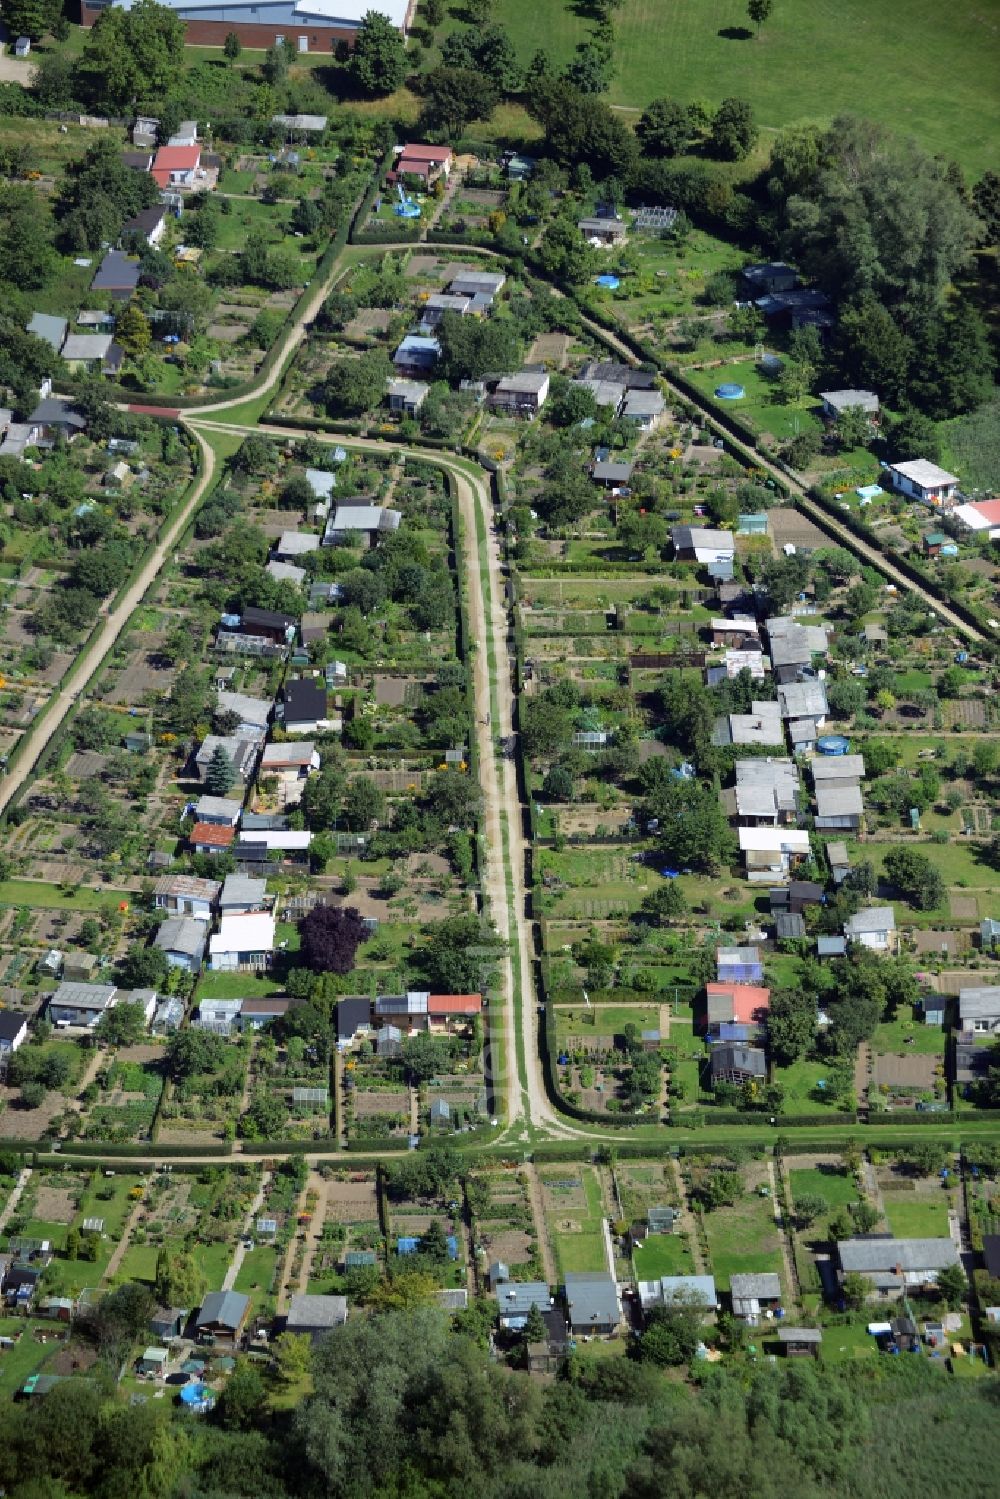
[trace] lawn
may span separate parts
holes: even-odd
[[[226,973],[203,973],[198,986],[198,999],[266,998],[283,992],[282,984],[276,979],[268,976],[260,977],[252,974]]]
[[[614,104],[639,107],[664,94],[687,104],[701,99],[713,104],[730,95],[749,99],[762,126],[775,129],[800,118],[826,120],[841,112],[862,113],[917,137],[928,151],[957,159],[973,174],[990,166],[1000,123],[1000,97],[988,80],[1000,75],[1000,36],[989,9],[965,0],[945,9],[929,0],[912,0],[903,7],[891,0],[848,0],[839,5],[776,6],[758,39],[749,30],[744,0],[626,0],[614,14],[616,74],[609,95]],[[542,47],[558,66],[566,63],[591,30],[588,11],[568,0],[497,0],[492,18],[509,30],[523,65]]]
[[[208,1245],[198,1245],[194,1251],[195,1258],[207,1280],[209,1290],[219,1290],[233,1255],[233,1246],[226,1243],[213,1243]]]
[[[780,1243],[773,1217],[773,1206],[770,1200],[747,1194],[732,1207],[719,1209],[707,1214],[705,1220],[710,1252],[712,1272],[720,1289],[728,1292],[731,1273],[782,1273]]]
[[[580,1174],[587,1200],[587,1209],[569,1206],[562,1208],[557,1199],[554,1208],[548,1213],[551,1232],[560,1273],[573,1272],[602,1271],[608,1267],[602,1226],[603,1208],[599,1181],[592,1170],[582,1166]],[[572,1222],[579,1224],[578,1228],[560,1229],[559,1224]]]
[[[686,1275],[695,1273],[693,1257],[685,1241],[677,1235],[657,1234],[651,1236],[635,1248],[633,1256],[637,1280],[656,1280],[663,1276]]]
[[[87,888],[78,888],[68,893],[56,885],[41,881],[12,879],[0,881],[0,906],[28,906],[52,909],[87,911],[117,910],[122,900],[132,901],[131,892],[106,887],[100,891]]]
[[[939,1028],[922,1024],[901,1016],[892,1021],[878,1026],[871,1040],[872,1052],[884,1054],[904,1054],[908,1051],[914,1051],[920,1054],[944,1056],[945,1040],[943,1031]]]
[[[260,1245],[247,1252],[235,1281],[234,1289],[250,1295],[253,1301],[255,1314],[267,1309],[273,1311],[274,1301],[271,1292],[279,1257],[279,1251],[272,1245]]]
[[[948,1238],[948,1202],[943,1191],[939,1200],[894,1193],[884,1194],[886,1213],[892,1233],[898,1238]]]
[[[848,1362],[876,1355],[879,1351],[875,1340],[867,1331],[867,1324],[864,1320],[854,1323],[823,1328],[822,1356],[824,1361],[833,1363]]]
[[[856,1201],[858,1196],[853,1176],[849,1172],[832,1167],[827,1168],[818,1167],[809,1169],[793,1169],[788,1173],[793,1203],[808,1195],[818,1195],[824,1197],[833,1208],[845,1207]]]
[[[732,359],[724,364],[708,369],[687,369],[688,377],[716,407],[722,414],[734,414],[759,433],[769,433],[780,440],[786,440],[801,432],[821,430],[817,406],[806,408],[801,405],[784,403],[779,395],[775,378],[766,376],[751,357]],[[721,383],[738,383],[744,387],[746,394],[743,399],[732,401],[718,400],[714,392]]]
[[[814,1112],[817,1107],[823,1105],[822,1089],[815,1093],[818,1083],[829,1079],[830,1067],[828,1063],[802,1059],[788,1067],[775,1069],[775,1080],[786,1090],[781,1112],[791,1115]],[[831,1110],[831,1123],[836,1123],[832,1098],[825,1104]]]
[[[155,1279],[158,1254],[158,1247],[154,1245],[137,1245],[133,1244],[126,1251],[116,1276],[117,1282],[142,1281],[152,1284]]]
[[[43,1325],[51,1331],[51,1323],[39,1324],[20,1317],[2,1317],[0,1321],[0,1336],[15,1337],[20,1333],[20,1340],[15,1347],[0,1349],[0,1395],[12,1396],[30,1375],[36,1371],[53,1349],[54,1345],[39,1343],[33,1335],[35,1326]]]

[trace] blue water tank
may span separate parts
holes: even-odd
[[[818,738],[816,742],[816,747],[819,753],[826,755],[839,756],[847,754],[850,748],[850,742],[846,737],[839,735],[829,735]]]

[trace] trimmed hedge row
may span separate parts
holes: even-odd
[[[841,1124],[857,1124],[857,1114],[841,1113],[835,1119],[826,1114],[785,1116],[780,1114],[771,1115],[768,1111],[750,1112],[720,1109],[707,1109],[671,1115],[670,1126],[674,1128],[683,1128],[687,1125],[696,1128],[717,1125],[753,1126],[762,1127],[769,1124],[773,1116],[776,1129],[790,1128],[825,1127]]]
[[[59,1154],[73,1157],[91,1155],[107,1156],[125,1159],[146,1159],[158,1157],[181,1157],[194,1155],[201,1156],[228,1157],[234,1153],[230,1142],[196,1146],[180,1144],[160,1144],[156,1142],[138,1143],[120,1143],[73,1141],[60,1142]]]
[[[276,1154],[303,1154],[314,1152],[320,1153],[339,1149],[338,1141],[333,1135],[309,1140],[297,1140],[242,1141],[242,1154],[255,1157]]]
[[[393,1136],[379,1142],[379,1148],[381,1152],[389,1151],[396,1152],[401,1152],[409,1149],[409,1141],[408,1137]],[[347,1153],[358,1154],[371,1149],[371,1141],[365,1140],[348,1140],[345,1148]]]

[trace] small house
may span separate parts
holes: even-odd
[[[788,876],[795,866],[807,859],[810,853],[809,833],[805,829],[760,826],[738,828],[737,833],[740,851],[745,861],[747,879],[752,882],[768,882]]]
[[[895,490],[934,509],[947,510],[953,507],[960,479],[927,460],[918,459],[890,465],[887,471],[889,482]]]
[[[619,246],[625,243],[627,232],[627,224],[620,218],[601,216],[585,217],[578,221],[578,230],[590,243],[605,247]]]
[[[621,419],[644,431],[650,431],[657,425],[665,410],[665,401],[662,393],[657,390],[644,391],[632,390],[626,393],[621,412]]]
[[[323,547],[346,543],[359,534],[366,535],[369,547],[376,545],[379,536],[398,531],[402,518],[401,511],[372,504],[348,504],[336,506],[327,523],[322,540]]]
[[[258,912],[267,909],[267,883],[265,879],[255,878],[239,874],[228,874],[223,882],[218,901],[221,916]]]
[[[75,982],[63,980],[48,1001],[48,1018],[57,1027],[71,1026],[93,1030],[103,1014],[116,1002],[118,991],[115,986]]]
[[[168,216],[168,210],[165,204],[159,203],[142,210],[123,224],[120,236],[120,245],[131,248],[134,243],[139,241],[151,248],[160,244],[165,232]]]
[[[161,1378],[165,1376],[169,1358],[169,1353],[166,1348],[158,1347],[147,1347],[137,1362],[137,1370],[139,1374]]]
[[[879,398],[874,392],[858,389],[845,389],[820,393],[823,415],[835,421],[847,410],[860,410],[871,419],[877,419],[879,412]]]
[[[594,464],[591,470],[592,477],[596,483],[600,484],[609,489],[617,489],[628,485],[632,476],[634,465],[630,462],[618,462],[603,460]]]
[[[389,382],[387,398],[390,412],[396,416],[411,418],[418,414],[426,399],[430,389],[427,383],[420,381],[394,379]]]
[[[154,946],[164,953],[168,965],[195,974],[199,972],[204,958],[208,924],[205,920],[186,916],[169,917],[159,928],[154,939]]]
[[[155,1307],[149,1322],[149,1329],[153,1336],[165,1342],[173,1341],[182,1338],[189,1314],[189,1309],[173,1307]]]
[[[893,907],[871,907],[857,912],[844,924],[844,934],[849,943],[855,943],[875,951],[890,951],[895,944],[895,920]]]
[[[191,190],[207,181],[207,175],[201,168],[201,149],[197,144],[171,145],[159,147],[149,173],[160,188],[178,191]]]
[[[822,1331],[817,1328],[794,1328],[781,1325],[776,1329],[780,1352],[786,1357],[815,1357],[819,1355],[822,1342]]]
[[[676,558],[680,561],[693,561],[703,565],[719,560],[732,560],[735,552],[735,538],[733,532],[683,525],[678,525],[672,529],[672,541]]]
[[[750,264],[742,268],[741,276],[745,292],[753,298],[778,292],[789,291],[797,287],[799,279],[798,274],[791,266],[783,262],[771,262],[769,263]]]
[[[285,1330],[290,1333],[309,1336],[315,1342],[334,1329],[345,1324],[348,1316],[347,1298],[342,1295],[296,1294],[291,1297],[285,1319]]]
[[[239,1346],[251,1309],[251,1302],[249,1296],[233,1291],[209,1292],[205,1298],[195,1320],[195,1332],[199,1342],[232,1349]]]
[[[406,143],[396,156],[390,176],[393,181],[406,176],[418,178],[426,188],[431,186],[438,177],[448,178],[455,155],[450,147],[430,145],[422,143]]]
[[[292,679],[285,683],[283,706],[283,726],[287,733],[313,733],[326,724],[327,702],[325,682],[303,679]]]
[[[959,990],[959,1017],[961,1030],[976,1035],[1000,1035],[1000,986],[967,986]]]
[[[28,1036],[28,1021],[24,1015],[8,1010],[2,1010],[0,1014],[0,1062],[4,1061],[20,1048]]]
[[[533,416],[540,410],[548,396],[550,382],[548,372],[525,370],[499,380],[491,393],[488,404],[495,410],[518,416]]]
[[[774,1310],[780,1305],[782,1296],[780,1278],[776,1273],[737,1274],[730,1275],[730,1292],[734,1316],[755,1320],[764,1312]]]
[[[252,778],[259,747],[258,739],[231,735],[224,736],[209,734],[201,743],[194,760],[194,773],[199,780],[205,780],[217,750],[221,749],[230,763],[236,780],[244,785]]]
[[[243,807],[241,801],[231,798],[216,797],[207,794],[200,797],[194,807],[194,815],[196,822],[227,826],[234,829],[239,820]]]
[[[104,256],[91,282],[91,291],[107,293],[113,301],[129,301],[137,288],[141,269],[139,260],[130,257],[119,250],[109,249]]]
[[[359,1036],[369,1035],[372,1028],[372,1001],[365,997],[349,997],[338,1001],[336,1009],[337,1046],[340,1051],[347,1050]]]
[[[192,828],[188,838],[195,853],[212,855],[229,851],[236,838],[236,830],[233,825],[216,822],[196,822]]]
[[[418,377],[432,371],[441,353],[441,347],[437,338],[429,335],[407,334],[400,343],[393,355],[393,365],[398,376],[405,377]]]
[[[220,891],[219,882],[187,875],[162,875],[154,886],[153,893],[154,908],[178,916],[193,917],[203,921],[211,919]]]
[[[32,315],[26,326],[27,332],[47,343],[54,352],[58,353],[61,349],[67,333],[68,324],[66,318],[37,312]]]
[[[710,1068],[712,1086],[721,1081],[740,1085],[749,1081],[763,1081],[766,1077],[766,1059],[764,1051],[759,1048],[735,1042],[722,1042],[712,1048]]]
[[[319,549],[320,545],[320,537],[314,532],[284,531],[274,544],[274,557],[286,562],[293,562]]]
[[[842,1281],[847,1274],[861,1275],[869,1283],[871,1299],[897,1299],[907,1292],[930,1288],[934,1285],[941,1270],[961,1263],[958,1249],[951,1238],[900,1239],[887,1234],[867,1236],[841,1240],[836,1246],[838,1278]]]
[[[641,1308],[646,1314],[658,1308],[680,1305],[699,1305],[707,1312],[714,1312],[718,1306],[718,1295],[713,1275],[665,1276],[653,1281],[639,1281],[638,1286]]]
[[[622,1317],[620,1296],[616,1282],[607,1272],[566,1273],[564,1286],[568,1320],[573,1335],[612,1335],[618,1330]]]
[[[250,914],[226,914],[221,919],[219,929],[209,940],[209,968],[214,972],[254,972],[267,969],[273,960],[275,944],[275,918],[271,912],[257,912]]]
[[[543,1314],[549,1311],[552,1303],[548,1285],[541,1282],[520,1283],[501,1280],[492,1287],[498,1306],[498,1320],[501,1328],[510,1331],[524,1331],[531,1308],[535,1307]]]

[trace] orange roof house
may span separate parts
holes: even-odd
[[[764,1018],[769,1008],[770,991],[767,987],[738,983],[709,982],[706,986],[706,1021],[708,1026],[732,1023],[751,1024]]]
[[[196,174],[200,166],[201,151],[199,146],[164,146],[157,151],[150,174],[161,188],[172,186],[193,186]]]
[[[191,830],[190,841],[195,850],[209,852],[229,848],[235,840],[237,830],[232,826],[197,821]]]
[[[439,995],[429,994],[427,1001],[427,1013],[431,1016],[443,1016],[454,1015],[475,1016],[482,1012],[482,997],[479,993],[462,995]]]

